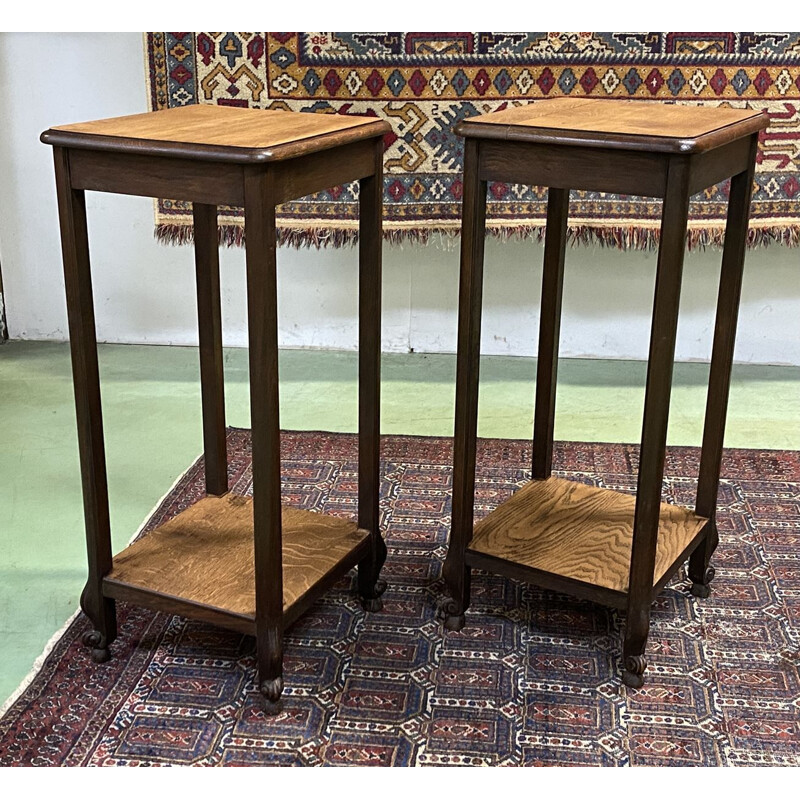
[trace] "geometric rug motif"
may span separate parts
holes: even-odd
[[[197,103],[306,112],[369,115],[384,119],[392,126],[384,141],[384,234],[391,240],[424,240],[432,233],[456,235],[460,228],[464,143],[452,129],[463,118],[553,97],[582,97],[637,100],[644,108],[653,103],[728,106],[768,112],[770,127],[763,133],[755,176],[750,232],[750,244],[800,244],[800,32],[789,33],[322,33],[154,32],[145,36],[149,106],[152,111]],[[660,200],[575,190],[571,193],[569,238],[621,247],[653,247],[657,241],[660,219]],[[358,221],[357,184],[335,187],[281,206],[278,215],[280,241],[297,245],[338,245],[356,240]],[[545,221],[546,188],[494,182],[488,186],[487,231],[498,236],[540,236]],[[689,247],[719,244],[723,237],[729,182],[725,182],[696,194],[690,206]],[[192,237],[190,205],[168,198],[158,201],[155,231],[162,240],[178,244]],[[241,209],[220,208],[220,235],[226,243],[242,243]]]
[[[80,640],[89,622],[80,614],[58,639],[36,675],[0,719],[0,765],[480,765],[799,765],[800,761],[800,453],[779,451],[725,450],[719,504],[720,545],[714,559],[718,574],[708,600],[693,599],[683,574],[671,581],[653,608],[645,687],[626,691],[619,678],[622,615],[611,609],[480,572],[473,577],[473,600],[462,632],[445,632],[435,616],[450,517],[452,440],[393,436],[383,439],[381,512],[389,553],[382,575],[389,581],[382,613],[365,613],[356,598],[354,574],[344,577],[286,633],[284,711],[274,718],[263,715],[256,690],[254,639],[202,623],[119,603],[119,632],[109,663],[95,665]],[[283,485],[285,500],[304,508],[349,517],[356,507],[356,439],[351,434],[283,433]],[[594,485],[633,492],[638,448],[627,445],[559,443],[554,456],[558,474]],[[529,479],[530,443],[522,441],[480,440],[475,497],[480,517]],[[667,500],[692,506],[699,461],[697,448],[669,448],[663,494]],[[189,470],[149,519],[149,530],[203,496],[203,468],[199,462]],[[250,431],[229,430],[230,484],[237,493],[251,490]]]

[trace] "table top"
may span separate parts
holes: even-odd
[[[456,126],[455,133],[467,137],[640,150],[679,153],[701,152],[719,146],[767,127],[769,120],[766,114],[755,110],[710,106],[684,105],[643,101],[582,98],[553,98],[465,119]]]
[[[281,160],[385,134],[390,129],[387,122],[372,117],[319,113],[306,113],[278,110],[265,110],[213,105],[189,105],[183,107],[81,123],[53,127],[43,133],[40,139],[45,143],[57,146],[157,155],[172,155],[179,157],[241,163],[256,163]]]

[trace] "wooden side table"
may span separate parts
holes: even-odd
[[[80,603],[96,629],[84,637],[96,661],[106,660],[116,634],[115,601],[119,599],[227,627],[256,637],[259,687],[269,712],[277,711],[282,690],[282,633],[337,579],[357,564],[359,591],[367,610],[379,610],[385,584],[378,577],[387,552],[379,530],[379,399],[383,136],[389,125],[374,118],[256,110],[200,105],[53,128],[40,137],[54,152],[78,426],[88,553],[89,577]],[[205,461],[206,498],[112,557],[105,458],[84,191],[89,190],[193,201]],[[354,179],[360,181],[358,521],[281,506],[275,205]],[[245,221],[252,441],[253,499],[228,493],[219,286],[217,205],[244,206]]]
[[[470,574],[473,567],[628,610],[623,652],[625,685],[642,686],[651,602],[688,556],[693,595],[707,597],[714,572],[708,563],[718,541],[715,516],[730,377],[758,134],[769,122],[765,115],[747,110],[644,104],[638,102],[565,98],[538,102],[464,120],[455,129],[465,140],[465,154],[451,538],[444,573],[450,595],[442,605],[446,628],[460,630],[470,601]],[[663,206],[636,498],[552,477],[554,410],[563,274],[570,188],[663,198]],[[487,180],[549,186],[538,354],[531,481],[473,527],[481,307]],[[667,425],[689,200],[692,194],[732,176],[695,511],[661,503]]]

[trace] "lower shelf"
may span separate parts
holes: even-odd
[[[531,481],[477,524],[468,552],[489,556],[546,573],[615,592],[624,593],[628,590],[635,503],[635,497],[610,490],[593,487],[563,479],[552,477],[543,481]],[[708,521],[685,508],[661,503],[653,586],[657,585],[680,558]]]
[[[255,592],[253,510],[252,498],[227,494],[220,497],[206,497],[138,540],[114,557],[112,571],[104,578],[112,596],[125,596],[124,589],[128,587],[244,618],[255,619]],[[284,506],[282,510],[283,590],[284,612],[302,602],[313,588],[339,569],[350,569],[357,550],[361,549],[369,535],[350,520]]]

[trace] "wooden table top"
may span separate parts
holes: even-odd
[[[767,127],[769,120],[766,114],[753,110],[722,107],[681,105],[630,100],[609,100],[585,98],[553,98],[465,119],[454,128],[458,135],[468,137],[628,149],[684,153],[699,152],[719,146]]]
[[[389,130],[389,124],[374,117],[254,109],[209,105],[191,105],[172,109],[54,127],[43,133],[40,139],[45,143],[58,146],[158,155],[241,163],[255,163],[281,160],[384,134]]]

